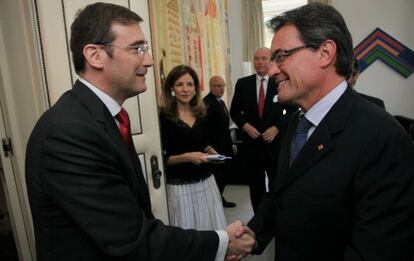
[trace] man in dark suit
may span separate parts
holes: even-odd
[[[230,111],[231,118],[242,131],[242,141],[243,151],[241,156],[245,165],[245,169],[249,184],[251,202],[255,213],[260,201],[266,190],[265,185],[265,172],[271,184],[275,175],[280,146],[281,141],[287,126],[290,116],[297,109],[291,106],[280,104],[278,101],[278,94],[274,81],[269,81],[268,71],[270,64],[270,50],[267,48],[260,48],[254,52],[254,66],[256,73],[250,76],[239,79],[236,84]]]
[[[354,88],[355,85],[358,78],[359,78],[360,72],[359,63],[357,58],[356,60],[355,56],[352,65],[352,72],[350,76],[348,77],[347,81],[348,85],[352,88]],[[384,101],[378,98],[355,91],[356,92],[361,96],[363,97],[374,104],[375,104],[385,110],[385,106]]]
[[[272,19],[269,24],[275,32],[272,42],[272,63],[269,73],[278,84],[279,101],[297,104],[302,110],[293,116],[281,149],[275,186],[264,196],[257,213],[248,225],[256,234],[257,253],[263,250],[275,235],[276,261],[326,260],[367,261],[412,261],[414,240],[414,146],[402,129],[388,113],[359,96],[347,86],[346,79],[351,73],[352,58],[352,38],[340,13],[331,6],[315,3],[300,7]]]
[[[80,77],[71,90],[67,92],[39,119],[28,142],[26,160],[26,177],[28,194],[31,207],[36,241],[37,261],[74,260],[211,260],[224,259],[228,240],[229,253],[233,253],[234,244],[243,243],[245,252],[254,241],[246,235],[244,241],[237,242],[233,235],[241,223],[231,224],[226,231],[203,231],[185,230],[165,225],[152,215],[149,195],[140,164],[131,138],[128,115],[121,106],[125,100],[146,90],[145,77],[147,70],[153,63],[145,36],[139,24],[142,20],[138,15],[123,7],[111,4],[97,3],[85,7],[72,24],[70,45],[75,69]]]
[[[210,142],[212,147],[221,155],[232,156],[236,154],[237,148],[232,141],[229,128],[230,120],[229,113],[223,100],[221,99],[224,94],[225,88],[225,82],[223,78],[219,76],[214,76],[210,78],[209,84],[210,92],[203,99],[206,105],[209,123],[209,131],[211,138]],[[237,204],[225,200],[223,193],[227,179],[225,178],[231,173],[231,162],[226,162],[223,164],[216,164],[212,165],[217,185],[222,196],[223,207],[230,208],[235,207]]]

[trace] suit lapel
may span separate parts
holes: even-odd
[[[271,109],[273,101],[274,96],[276,95],[277,91],[274,80],[271,77],[270,79],[269,77],[266,91],[266,95],[264,109],[262,117],[262,120],[265,119]]]
[[[254,75],[249,76],[247,83],[246,90],[247,100],[250,100],[252,105],[255,109],[255,114],[257,117],[257,119],[260,119],[259,114],[258,105],[257,86],[257,81],[256,83],[257,78],[256,74],[252,74]]]
[[[298,178],[305,174],[307,170],[313,166],[332,150],[331,134],[329,130],[326,126],[319,125],[307,142],[305,144],[295,160],[289,168],[288,174],[284,176],[281,183],[281,187],[287,186]],[[289,154],[289,158],[286,159],[286,163],[289,165],[290,151]]]
[[[138,198],[142,200],[150,214],[151,208],[149,204],[148,205],[149,199],[148,189],[144,180],[140,164],[136,164],[134,157],[136,158],[136,152],[131,158],[131,154],[128,149],[128,148],[123,140],[115,121],[109,111],[100,99],[87,87],[79,81],[76,81],[72,91],[82,102],[94,118],[101,124],[103,129],[108,135],[113,143],[116,150],[121,157],[123,165],[128,167],[130,176],[133,181],[132,187],[133,186]]]
[[[309,169],[311,168],[332,151],[334,148],[333,140],[336,134],[342,131],[345,127],[346,120],[347,120],[353,104],[352,91],[348,88],[345,92],[334,105],[318,126],[305,144],[295,160],[290,167],[289,161],[290,157],[290,144],[297,125],[299,112],[294,115],[287,132],[286,138],[283,144],[282,151],[286,153],[281,154],[280,164],[276,184],[276,193],[285,187],[286,187],[297,179],[306,174]]]
[[[213,108],[214,110],[218,112],[224,123],[229,121],[229,114],[227,110],[213,94],[209,93],[208,96],[209,96],[208,99],[210,100],[210,104]]]

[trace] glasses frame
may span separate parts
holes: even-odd
[[[107,43],[98,43],[98,45],[101,45],[111,47],[116,47],[130,49],[135,49],[137,54],[139,55],[143,55],[149,51],[151,47],[150,48],[150,44],[147,42],[145,42],[145,43],[137,45],[130,46],[128,45],[118,45]]]
[[[299,51],[303,49],[311,47],[308,45],[303,45],[294,48],[288,49],[285,50],[281,49],[276,52],[273,53],[270,61],[275,64],[280,65],[290,56]]]

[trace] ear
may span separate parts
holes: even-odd
[[[107,57],[107,53],[101,47],[100,49],[98,45],[93,44],[89,44],[85,46],[83,50],[83,54],[85,58],[86,64],[93,68],[98,69],[102,69],[104,64],[104,62]]]
[[[326,40],[319,48],[320,56],[320,63],[321,67],[326,67],[332,64],[333,65],[336,60],[337,48],[336,44],[334,41],[330,40]]]

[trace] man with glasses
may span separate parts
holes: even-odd
[[[244,164],[243,169],[248,180],[251,200],[253,211],[256,212],[261,199],[266,192],[265,181],[266,173],[270,184],[273,183],[277,167],[277,162],[281,141],[291,114],[297,110],[295,106],[284,105],[278,102],[278,93],[276,87],[275,82],[269,79],[268,71],[270,66],[270,50],[267,48],[260,48],[255,51],[253,59],[254,66],[256,73],[238,80],[235,86],[235,90],[230,110],[231,118],[242,132],[241,138],[242,142],[240,151],[242,160]]]
[[[111,4],[95,3],[84,8],[72,23],[70,44],[75,69],[80,77],[71,90],[67,92],[43,115],[34,128],[27,146],[26,169],[27,188],[32,214],[36,240],[37,260],[44,261],[73,260],[223,260],[225,253],[242,255],[250,250],[254,240],[246,234],[240,240],[234,236],[236,230],[244,230],[240,222],[236,222],[223,231],[204,231],[186,230],[165,225],[153,216],[146,182],[131,138],[128,115],[121,106],[127,98],[133,97],[146,90],[145,75],[153,63],[146,38],[140,26],[141,18],[127,8]],[[243,251],[233,251],[238,244]]]
[[[353,58],[352,38],[340,13],[331,6],[315,3],[300,7],[272,19],[269,23],[274,32],[271,49],[273,54],[269,74],[277,83],[279,102],[297,104],[302,110],[292,116],[280,153],[279,166],[274,187],[264,197],[255,216],[248,225],[256,234],[257,246],[256,253],[260,253],[274,236],[276,260],[281,261],[325,260],[368,261],[412,261],[414,240],[414,146],[404,131],[388,113],[356,94],[347,84],[346,80],[351,73]]]

